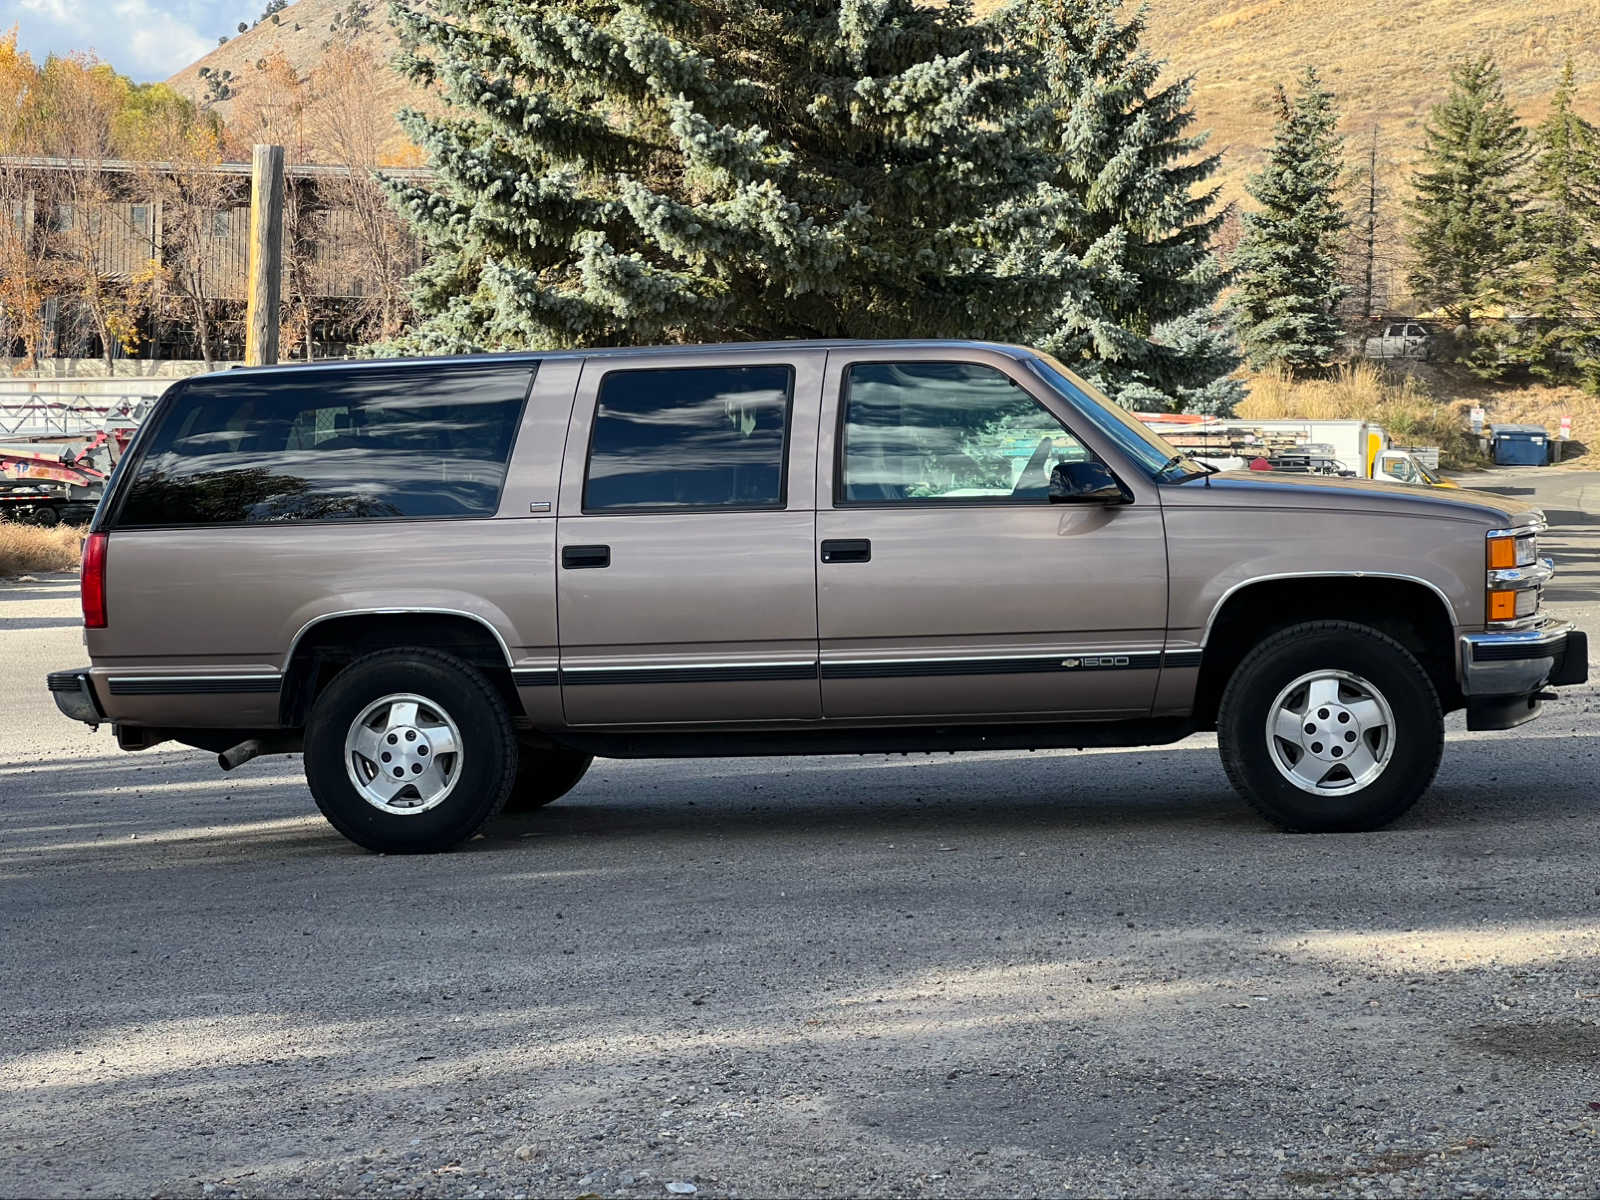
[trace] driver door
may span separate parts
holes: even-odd
[[[1164,645],[1167,581],[1163,523],[1154,484],[1115,463],[1080,417],[1011,358],[996,352],[898,349],[890,362],[866,352],[830,352],[825,383],[817,520],[818,617],[824,717],[902,719],[1143,715],[1151,710]],[[1131,504],[1051,504],[1048,483],[1054,465],[1093,458],[1106,462],[1134,494]]]

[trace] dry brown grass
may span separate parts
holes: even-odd
[[[1271,369],[1248,378],[1249,396],[1238,408],[1238,416],[1260,420],[1290,418],[1323,420],[1364,419],[1383,421],[1378,412],[1386,408],[1411,412],[1434,403],[1431,397],[1413,375],[1391,376],[1376,364],[1364,361],[1341,367],[1333,377],[1321,380],[1293,381],[1283,370]]]
[[[33,572],[74,570],[78,567],[81,545],[85,532],[81,527],[63,525],[47,529],[0,520],[0,579]]]

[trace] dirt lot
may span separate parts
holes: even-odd
[[[537,817],[505,822],[455,856],[386,859],[355,850],[316,817],[291,758],[262,759],[225,778],[198,752],[124,754],[54,714],[42,674],[82,662],[70,580],[0,589],[0,1194],[11,1195],[551,1195],[992,1194],[1594,1195],[1600,1188],[1600,710],[1593,687],[1570,693],[1519,734],[1467,735],[1457,721],[1432,795],[1395,830],[1337,839],[1281,835],[1259,824],[1230,794],[1209,738],[1155,751],[601,765],[570,798]],[[1600,474],[1498,474],[1493,486],[1534,488],[1564,529],[1549,545],[1564,565],[1551,604],[1600,631]]]

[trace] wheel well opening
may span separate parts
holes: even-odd
[[[1397,579],[1329,577],[1270,581],[1249,585],[1230,596],[1212,623],[1206,642],[1197,691],[1195,717],[1206,727],[1213,727],[1222,693],[1239,662],[1261,641],[1282,629],[1307,621],[1342,620],[1366,625],[1388,635],[1411,651],[1429,674],[1445,712],[1464,706],[1455,669],[1455,631],[1449,611],[1440,596],[1420,583]]]
[[[317,696],[339,671],[362,655],[398,647],[422,647],[448,653],[483,671],[516,716],[522,712],[503,645],[489,627],[469,617],[450,614],[375,613],[335,617],[317,623],[302,635],[286,667],[280,697],[280,721],[285,727],[302,727]]]

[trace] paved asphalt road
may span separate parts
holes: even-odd
[[[41,685],[44,672],[82,662],[70,581],[0,586],[0,1152],[0,1195],[600,1194],[993,1193],[1595,1194],[1600,1188],[1600,798],[1596,690],[1574,689],[1518,734],[1468,735],[1455,718],[1444,767],[1429,797],[1395,830],[1345,838],[1286,836],[1262,825],[1231,795],[1208,737],[1163,750],[893,758],[601,764],[569,799],[536,817],[503,822],[460,854],[379,858],[349,846],[317,817],[290,758],[260,760],[225,778],[197,751],[125,755],[56,715]],[[1560,526],[1552,606],[1600,632],[1600,473],[1498,473],[1490,485],[1534,490]]]

